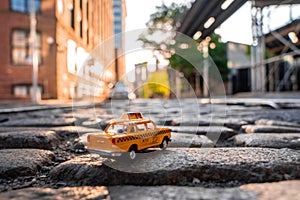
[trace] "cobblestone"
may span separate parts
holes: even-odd
[[[4,133],[0,133],[0,149],[3,148],[29,148],[46,149],[50,149],[54,148],[58,145],[59,141],[58,136],[52,131],[32,130],[30,131],[29,130],[25,131],[9,132]]]
[[[27,119],[29,118],[25,119],[23,119],[9,120],[0,124],[0,126],[4,126],[27,127],[44,127],[63,126],[70,126],[75,124],[75,119],[71,118],[32,118]]]
[[[210,138],[226,139],[231,137],[237,134],[234,130],[226,127],[220,126],[169,126],[172,130],[173,132],[186,133],[202,135],[205,135]]]
[[[93,193],[100,198],[126,199],[131,198],[140,199],[141,195],[150,199],[198,199],[204,197],[208,199],[269,199],[268,194],[274,194],[277,198],[290,199],[297,196],[294,189],[299,187],[300,172],[299,129],[300,120],[299,109],[300,102],[296,99],[272,99],[256,98],[255,99],[229,98],[227,102],[223,99],[209,100],[201,99],[166,100],[157,99],[145,100],[138,99],[129,103],[124,101],[107,102],[95,105],[85,104],[43,106],[33,105],[15,108],[0,108],[0,199],[38,199],[43,195],[52,199],[69,198],[75,199],[84,198],[94,198]],[[119,117],[121,113],[129,111],[139,111],[159,124],[173,128],[172,140],[165,151],[154,148],[138,153],[138,159],[131,162],[125,162],[121,159],[108,158],[86,152],[84,148],[87,133],[96,133],[102,130],[110,119]],[[249,131],[253,134],[244,134]]]
[[[192,147],[213,147],[214,145],[213,141],[212,141],[207,137],[203,135],[190,134],[186,133],[174,133],[176,132],[172,133],[172,140],[169,145],[169,147]]]
[[[50,173],[51,177],[56,180],[62,180],[77,185],[90,185],[94,184],[105,185],[117,185],[121,184],[140,185],[187,185],[191,183],[194,178],[205,181],[227,182],[237,180],[245,183],[250,182],[275,181],[285,180],[287,176],[290,179],[296,179],[300,178],[300,152],[295,150],[287,149],[242,148],[170,148],[165,151],[157,151],[146,155],[141,154],[141,158],[131,163],[119,161],[113,161],[99,157],[91,156],[78,157],[72,160],[63,163],[54,168]]]
[[[54,154],[50,151],[46,150],[34,149],[4,149],[0,150],[0,177],[3,178],[9,179],[10,178],[15,178],[20,176],[24,176],[35,175],[39,169],[41,169],[42,166],[51,164],[52,160],[54,160]]]
[[[261,125],[245,125],[241,128],[247,133],[300,133],[300,128],[295,127],[279,126]]]
[[[279,148],[285,148],[300,149],[300,134],[279,134],[265,133],[267,134],[261,133],[256,133],[252,134],[241,134],[234,137],[234,141],[236,145],[240,145],[250,147],[260,147]]]
[[[0,198],[5,199],[11,199],[20,200],[29,199],[33,200],[48,199],[56,200],[65,199],[101,199],[105,200],[105,199],[109,200],[110,199],[108,193],[108,191],[106,187],[67,187],[58,189],[46,188],[29,188],[0,194]]]

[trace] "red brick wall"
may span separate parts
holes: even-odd
[[[0,29],[0,42],[1,46],[0,61],[0,99],[19,99],[13,96],[12,86],[18,84],[32,84],[32,66],[28,65],[20,65],[16,66],[12,64],[11,45],[11,37],[12,29],[17,28],[30,29],[30,18],[28,14],[11,11],[9,5],[10,5],[9,0],[3,0],[0,4],[0,23],[3,28]],[[39,78],[38,83],[44,87],[44,98],[56,98],[56,94],[55,65],[55,59],[56,49],[55,44],[49,45],[47,41],[49,37],[55,38],[55,26],[56,22],[54,14],[54,4],[55,0],[42,1],[40,14],[37,14],[37,31],[41,32],[42,40],[42,53],[43,61],[39,68]]]
[[[70,91],[70,87],[77,80],[76,75],[69,72],[67,65],[67,41],[70,39],[77,43],[77,46],[84,48],[86,52],[91,52],[105,41],[113,36],[113,21],[112,0],[88,0],[89,8],[85,5],[79,6],[80,0],[76,0],[74,5],[75,11],[75,30],[70,26],[70,3],[72,6],[73,0],[63,0],[64,8],[64,13],[58,13],[57,4],[57,0],[41,0],[41,12],[37,14],[37,30],[41,33],[42,39],[42,62],[39,68],[38,79],[39,85],[43,86],[44,92],[42,98],[46,99],[50,98],[67,99],[71,98]],[[1,26],[0,31],[0,99],[20,99],[13,95],[13,85],[20,84],[32,85],[32,65],[16,66],[12,65],[11,52],[11,33],[13,28],[22,28],[30,30],[30,18],[29,14],[10,11],[10,0],[0,0],[0,22]],[[105,65],[108,65],[111,72],[114,73],[114,63],[109,62],[114,55],[114,49],[112,45],[112,48],[107,48],[101,52],[101,59]],[[82,37],[80,33],[80,22],[76,20],[79,15],[82,18],[84,26],[88,27],[88,32],[83,32]],[[53,43],[49,43],[52,37]]]

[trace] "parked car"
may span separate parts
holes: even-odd
[[[114,87],[110,93],[108,99],[128,99],[132,100],[135,99],[136,96],[135,95],[133,92],[130,92],[130,88],[127,86],[122,82],[118,82]]]
[[[159,128],[151,119],[145,119],[141,113],[137,112],[132,112],[128,113],[124,113],[119,120],[114,120],[109,123],[103,132],[96,134],[88,134],[87,139],[86,147],[89,152],[96,153],[106,156],[116,156],[129,155],[129,158],[133,160],[136,158],[136,153],[142,150],[152,147],[159,147],[162,149],[167,149],[168,144],[171,140],[171,129],[166,127]]]

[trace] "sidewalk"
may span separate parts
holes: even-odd
[[[79,107],[83,107],[94,106],[94,102],[86,101],[78,101],[74,102],[71,100],[57,100],[51,99],[53,100],[42,100],[38,102],[40,103],[33,103],[29,101],[0,101],[0,114],[9,113],[20,112],[24,112],[38,110],[52,109],[59,108],[66,108]]]

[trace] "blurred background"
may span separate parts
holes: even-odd
[[[42,100],[82,100],[89,99],[100,102],[110,99],[165,98],[209,97],[214,83],[211,71],[213,66],[217,68],[221,78],[217,85],[223,85],[225,90],[216,90],[213,94],[227,95],[291,91],[295,92],[300,90],[300,43],[299,39],[300,23],[300,1],[296,0],[195,0],[191,1],[151,0],[4,0],[0,1],[0,50],[0,101],[29,101],[37,104]],[[197,59],[198,68],[180,54],[181,51],[189,51],[196,47],[192,57]],[[183,36],[188,40],[180,41]]]

